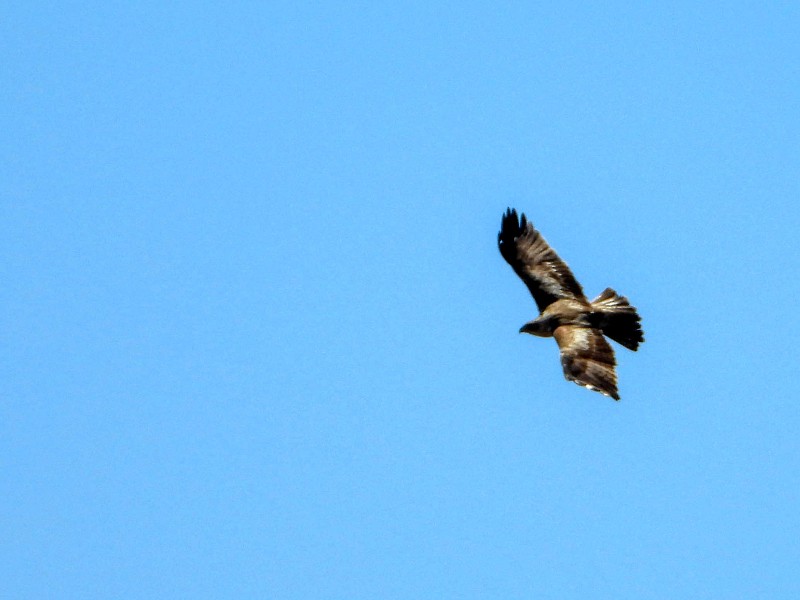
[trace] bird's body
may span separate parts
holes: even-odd
[[[644,341],[637,310],[628,303],[627,299],[608,288],[591,302],[585,297],[581,287],[567,266],[550,247],[539,233],[527,220],[523,213],[519,219],[515,210],[509,208],[503,218],[498,236],[498,244],[501,254],[527,286],[538,306],[541,315],[524,325],[519,331],[541,337],[554,337],[560,349],[562,366],[566,378],[578,384],[618,400],[614,353],[605,336],[634,351]]]

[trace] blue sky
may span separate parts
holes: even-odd
[[[800,449],[797,380],[800,115],[800,10],[790,3],[271,3],[27,3],[3,8],[0,23],[0,211],[2,367],[0,379],[0,596],[11,598],[541,598],[797,598],[800,594]],[[495,246],[501,214],[508,205],[526,212],[592,295],[611,285],[639,307],[647,341],[636,354],[618,347],[621,403],[563,381],[555,343],[516,333],[536,307]]]

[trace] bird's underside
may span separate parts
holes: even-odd
[[[498,236],[498,244],[501,254],[527,286],[540,310],[540,316],[525,325],[519,331],[542,337],[554,337],[560,349],[562,369],[567,379],[587,388],[619,400],[614,353],[605,336],[632,350],[636,350],[643,339],[639,315],[623,296],[608,288],[592,301],[587,300],[581,287],[566,264],[557,255],[523,214],[518,218],[516,210],[508,209],[503,218]]]

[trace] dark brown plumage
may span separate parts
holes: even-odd
[[[503,217],[497,243],[501,254],[527,286],[540,310],[540,316],[523,326],[519,331],[542,337],[554,337],[559,346],[562,366],[566,379],[619,400],[614,353],[605,336],[635,351],[644,340],[639,315],[627,299],[608,288],[590,303],[586,298],[581,287],[567,266],[526,218],[524,214],[518,217],[515,209],[508,209]]]

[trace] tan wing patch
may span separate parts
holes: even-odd
[[[569,326],[565,325],[555,328],[554,335],[560,349],[562,366],[565,378],[591,390],[597,391],[619,401],[615,368],[615,359],[613,350],[603,336],[601,330],[585,327]]]

